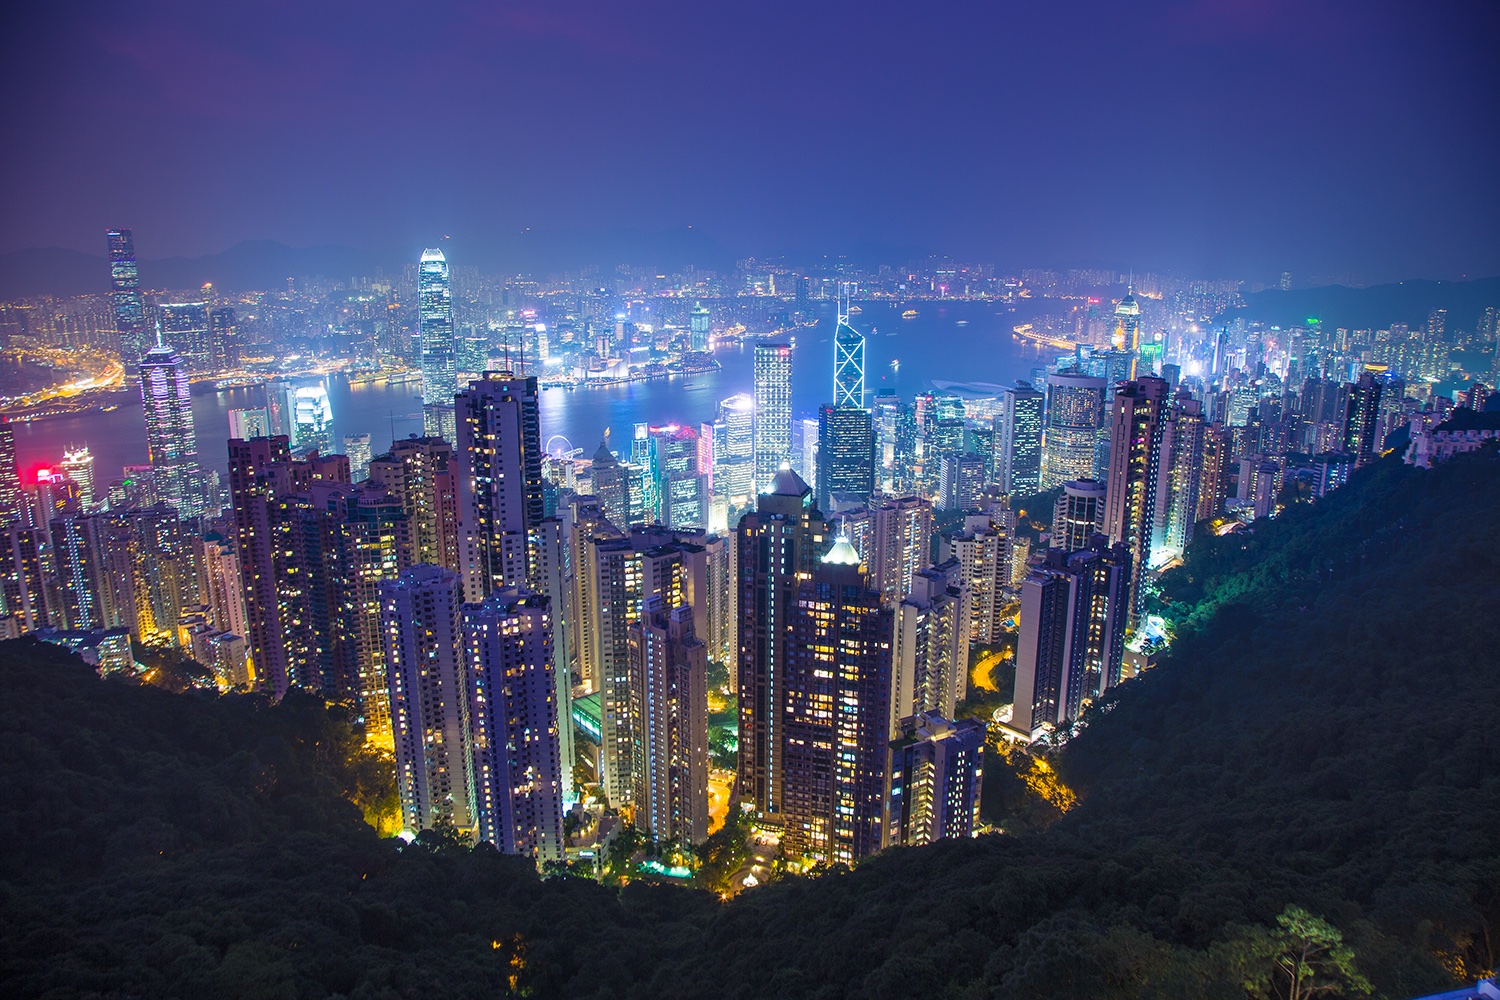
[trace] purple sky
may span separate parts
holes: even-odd
[[[921,246],[1005,264],[1090,262],[1249,277],[1278,273],[1453,277],[1500,273],[1500,35],[1494,3],[1265,0],[1102,2],[842,3],[390,2],[192,2],[7,4],[3,27],[4,135],[0,251],[50,244],[100,253],[107,226],[134,226],[142,256],[199,255],[251,238],[381,249],[423,245],[444,232],[470,241],[519,230],[700,227],[738,254],[837,252],[862,242]]]

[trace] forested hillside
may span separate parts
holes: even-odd
[[[580,878],[537,879],[529,864],[481,849],[380,840],[360,817],[388,792],[345,721],[308,699],[204,698],[100,681],[68,654],[23,640],[0,647],[0,987],[16,996],[179,997],[676,997],[1233,998],[1275,995],[1277,957],[1311,943],[1329,996],[1408,997],[1471,979],[1496,965],[1500,931],[1500,465],[1492,450],[1426,472],[1380,461],[1332,496],[1243,534],[1203,539],[1164,581],[1162,599],[1182,626],[1170,657],[1144,678],[1120,687],[1049,764],[1078,802],[1046,829],[885,853],[852,871],[778,882],[722,904],[706,893],[633,883],[618,891]],[[1004,826],[1008,804],[986,804]]]

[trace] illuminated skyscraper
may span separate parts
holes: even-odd
[[[1115,350],[1130,352],[1134,356],[1140,349],[1140,309],[1131,288],[1115,307],[1116,327],[1113,338]]]
[[[1104,483],[1093,479],[1065,481],[1062,493],[1055,502],[1052,524],[1050,547],[1067,552],[1076,551],[1085,547],[1093,535],[1103,533],[1106,502],[1106,487]]]
[[[732,508],[743,508],[750,503],[754,495],[754,399],[746,394],[737,394],[720,402],[714,428],[713,453],[713,491],[715,495],[726,497]]]
[[[228,410],[229,437],[247,440],[252,438],[270,436],[271,430],[268,412],[266,408],[243,408]]]
[[[791,434],[791,348],[785,344],[756,344],[754,356],[754,422],[755,484],[757,493],[770,487],[781,465],[790,456]]]
[[[210,310],[209,321],[210,362],[213,371],[224,371],[239,368],[241,361],[241,345],[235,309],[227,305]]]
[[[966,516],[961,529],[945,536],[942,541],[941,554],[943,562],[955,558],[959,564],[961,581],[969,589],[972,618],[969,634],[971,643],[989,645],[1002,642],[1004,600],[1002,590],[1009,585],[1012,573],[1011,535],[1002,520],[989,513],[976,513]]]
[[[74,449],[65,449],[59,468],[77,485],[79,506],[85,512],[93,510],[95,497],[93,459],[87,445]]]
[[[698,434],[691,427],[670,425],[651,428],[650,469],[659,506],[656,520],[670,528],[695,528],[707,526],[707,498],[704,479],[699,473]]]
[[[897,608],[897,647],[894,659],[892,707],[892,736],[898,732],[901,718],[931,710],[951,719],[957,704],[967,696],[970,631],[972,620],[971,595],[962,578],[962,569],[955,559],[915,574],[909,593]]]
[[[450,405],[457,386],[454,333],[449,266],[441,249],[428,248],[421,254],[418,271],[418,299],[423,401],[425,405]]]
[[[870,585],[881,592],[883,600],[889,604],[899,603],[910,591],[916,574],[930,566],[933,525],[932,503],[925,498],[911,496],[900,498],[880,497],[861,509],[841,513],[838,517],[841,532],[854,545],[869,573]]]
[[[817,495],[820,509],[832,510],[836,499],[844,503],[863,504],[873,495],[875,487],[875,458],[872,414],[866,409],[855,407],[839,407],[824,405],[819,409],[818,452],[816,471]]]
[[[1116,391],[1111,412],[1111,445],[1106,497],[1105,530],[1112,544],[1124,544],[1130,552],[1131,562],[1129,626],[1134,627],[1144,595],[1140,585],[1149,562],[1168,459],[1164,451],[1169,388],[1165,380],[1155,376],[1146,376],[1124,384]]]
[[[181,360],[170,348],[159,343],[146,353],[140,364],[141,388],[146,427],[148,453],[153,472],[155,497],[172,505],[185,519],[203,515],[204,498],[199,465],[188,374]]]
[[[846,305],[841,301],[838,313],[834,341],[835,360],[834,364],[833,403],[835,407],[863,408],[864,404],[866,345],[864,336],[849,325]]]
[[[1356,465],[1362,465],[1368,462],[1379,449],[1380,443],[1376,440],[1382,387],[1380,381],[1371,372],[1363,372],[1355,386],[1350,387],[1343,419],[1343,451],[1355,457]]]
[[[1164,448],[1167,465],[1164,496],[1159,500],[1151,557],[1153,567],[1181,556],[1192,539],[1200,505],[1200,491],[1202,486],[1205,434],[1201,403],[1185,389],[1178,391],[1168,413]]]
[[[894,643],[894,610],[882,603],[878,592],[870,589],[856,550],[841,538],[808,576],[797,585],[787,625],[790,636],[786,666],[784,713],[784,849],[819,860],[851,864],[881,849],[884,844],[885,801],[888,777]]]
[[[369,462],[369,477],[399,501],[411,527],[414,563],[437,565],[456,570],[461,570],[458,520],[457,475],[452,443],[438,438],[407,438],[394,441],[389,452]]]
[[[700,304],[695,304],[689,315],[690,333],[690,349],[696,352],[705,352],[709,349],[710,311]]]
[[[606,437],[593,456],[591,468],[593,493],[607,518],[618,528],[628,528],[631,522],[631,494],[629,469],[619,461],[609,449]]]
[[[20,522],[22,514],[22,492],[16,454],[13,429],[8,418],[0,414],[0,531]]]
[[[637,823],[659,840],[677,838],[689,844],[699,844],[708,837],[707,647],[694,633],[692,609],[685,606],[667,611],[657,599],[629,629],[631,683],[641,706],[636,720],[642,765],[634,777]]]
[[[572,764],[561,759],[558,726],[572,721],[559,719],[555,675],[552,610],[547,596],[522,589],[506,588],[493,590],[481,603],[464,605],[461,617],[467,712],[463,745],[471,756],[469,767],[477,840],[493,844],[499,851],[547,861],[563,859],[563,768]]]
[[[1104,421],[1105,380],[1072,372],[1059,372],[1047,376],[1047,408],[1041,479],[1042,489],[1053,489],[1066,480],[1093,478],[1101,428]]]
[[[984,748],[986,733],[984,722],[971,718],[952,721],[938,712],[926,712],[904,720],[899,736],[891,744],[891,785],[888,814],[887,846],[914,846],[933,843],[938,840],[968,838],[978,835]]]
[[[175,351],[189,375],[205,374],[212,370],[208,306],[202,302],[164,303],[157,306],[160,341]]]
[[[121,357],[127,369],[150,349],[153,339],[148,330],[140,287],[132,230],[126,229],[108,231],[107,245],[110,262],[112,302],[116,328],[119,337]]]
[[[1015,497],[1027,497],[1040,491],[1043,417],[1045,394],[1035,389],[1026,381],[1006,389],[1003,396],[1001,413],[994,418],[994,478],[1004,492]]]
[[[491,590],[528,585],[527,533],[545,517],[542,483],[537,379],[490,371],[457,396],[458,436],[456,454],[459,464],[458,498],[461,535],[471,552],[465,575],[466,594],[471,601],[479,601]]]
[[[369,469],[372,457],[371,452],[371,436],[368,432],[343,435],[343,452],[350,460],[352,482],[359,482],[369,478]]]

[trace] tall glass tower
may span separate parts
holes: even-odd
[[[790,456],[791,436],[791,349],[789,345],[777,343],[756,344],[754,356],[754,417],[755,487],[757,492],[769,488],[781,465]]]
[[[202,516],[204,507],[202,483],[198,464],[196,438],[191,402],[189,379],[183,361],[168,347],[159,343],[145,355],[140,364],[141,387],[149,456],[157,499],[169,503],[185,518]]]
[[[151,346],[139,284],[138,270],[131,229],[107,231],[107,243],[111,273],[112,303],[122,359],[127,365],[142,357]]]
[[[441,249],[430,248],[423,251],[419,264],[418,280],[422,386],[422,393],[425,405],[452,405],[457,386],[454,334],[449,266]]]
[[[865,359],[866,345],[864,336],[850,326],[848,321],[847,304],[840,302],[834,341],[835,361],[833,406],[838,407],[862,407],[865,387]]]

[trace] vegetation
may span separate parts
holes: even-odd
[[[1162,583],[1162,605],[1177,622],[1177,641],[1163,663],[1091,709],[1084,732],[1044,755],[991,753],[984,813],[1008,834],[887,852],[857,867],[781,879],[722,903],[712,892],[631,880],[614,887],[558,869],[543,880],[529,863],[432,835],[408,845],[380,837],[361,819],[390,791],[345,718],[309,698],[212,697],[102,681],[65,652],[24,640],[0,646],[0,976],[13,996],[490,997],[892,998],[928,994],[965,998],[1406,998],[1475,979],[1500,961],[1500,687],[1493,676],[1500,635],[1500,466],[1491,450],[1422,472],[1388,459],[1359,472],[1343,490],[1236,535],[1201,538]],[[726,879],[746,858],[735,828],[699,849],[699,884]]]

